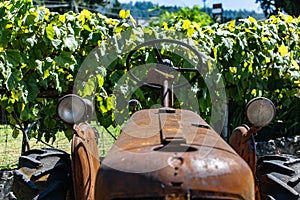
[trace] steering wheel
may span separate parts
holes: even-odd
[[[134,80],[141,84],[146,85],[153,88],[161,88],[161,87],[151,83],[141,80],[132,72],[132,68],[129,67],[132,65],[130,65],[133,54],[139,50],[144,47],[148,47],[153,48],[156,57],[157,63],[156,68],[159,69],[159,66],[164,66],[170,69],[167,72],[173,71],[174,70],[178,72],[196,72],[197,74],[189,81],[184,81],[186,82],[180,84],[174,85],[173,86],[174,89],[182,87],[187,84],[191,82],[195,81],[200,74],[200,68],[202,64],[202,60],[201,56],[197,50],[188,44],[184,43],[185,42],[169,39],[156,39],[148,41],[136,46],[128,55],[126,59],[126,66],[127,70],[130,74]],[[176,44],[182,46],[186,48],[195,54],[198,59],[198,64],[197,62],[196,68],[192,68],[176,67],[172,64],[172,61],[166,61],[162,56],[157,47],[158,44],[163,44],[161,43],[165,43]]]

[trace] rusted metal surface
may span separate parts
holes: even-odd
[[[229,143],[234,150],[246,161],[253,172],[253,174],[255,174],[256,166],[256,160],[255,143],[253,133],[249,132],[250,128],[248,126],[244,125],[245,126],[240,126],[235,129],[232,134],[230,138]]]
[[[144,110],[136,112],[131,118],[118,139],[102,163],[97,175],[96,184],[96,199],[113,199],[124,198],[128,199],[141,198],[172,199],[203,199],[207,198],[220,199],[243,199],[251,200],[255,199],[254,178],[250,168],[246,162],[213,130],[209,126],[201,117],[191,111],[183,110],[174,110],[167,108],[159,109],[154,109]]]
[[[255,142],[253,134],[259,130],[259,128],[251,127],[250,129],[248,126],[244,125],[236,128],[233,132],[230,138],[229,143],[234,150],[246,161],[251,169],[253,174],[256,174],[256,162],[257,158],[256,157]],[[255,183],[255,192],[256,200],[260,200],[259,188],[257,183]]]
[[[152,84],[161,86],[162,93],[161,96],[161,105],[164,107],[172,107],[173,105],[173,87],[174,75],[172,75],[168,73],[166,73],[169,69],[170,71],[170,67],[162,65],[159,65],[159,69],[153,68],[150,69],[147,75],[148,81],[148,82]]]
[[[97,173],[100,167],[100,163],[99,158],[97,144],[97,132],[91,126],[86,123],[81,123],[78,125],[74,125],[74,130],[77,132],[73,135],[72,146],[72,162],[73,178],[74,194],[75,200],[93,200],[95,195],[95,181]]]

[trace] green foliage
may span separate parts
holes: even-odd
[[[227,95],[231,105],[230,112],[233,113],[239,108],[244,108],[246,101],[258,96],[264,96],[270,98],[276,105],[279,113],[287,111],[294,112],[292,107],[300,88],[299,51],[299,38],[300,34],[299,25],[300,19],[280,13],[278,16],[272,16],[264,21],[258,21],[251,17],[237,21],[232,21],[225,24],[215,24],[209,27],[198,28],[191,24],[188,28],[189,35],[201,45],[204,51],[216,60],[216,65],[222,74],[225,82]],[[299,115],[295,115],[294,121],[289,121],[278,114],[276,122],[281,122],[282,129],[277,129],[277,134],[281,134],[286,133],[283,129],[294,123],[299,127]],[[241,119],[234,114],[230,116],[230,124],[233,127],[243,122],[235,120]],[[174,27],[179,31],[185,32],[178,21]],[[239,113],[243,112],[240,109]]]
[[[284,0],[286,1],[278,0],[256,0],[257,3],[260,3],[261,7],[264,12],[265,15],[268,16],[276,14],[280,11],[283,12],[287,13],[294,16],[299,16],[300,14],[300,6],[298,1],[294,0]]]
[[[8,116],[8,123],[15,129],[19,129],[25,131],[34,122],[38,122],[31,128],[33,132],[29,132],[29,136],[37,129],[39,138],[45,137],[47,142],[58,131],[66,128],[56,117],[56,107],[58,98],[64,94],[72,92],[75,77],[81,64],[91,50],[98,45],[98,41],[104,40],[114,34],[117,29],[119,32],[126,29],[124,23],[84,10],[78,14],[71,12],[61,14],[49,12],[48,8],[40,7],[33,7],[30,0],[14,0],[10,1],[5,1],[0,3],[0,24],[1,28],[0,37],[0,105],[5,109]]]
[[[272,16],[264,21],[259,21],[251,17],[237,21],[233,21],[223,24],[214,24],[210,26],[202,27],[197,23],[189,20],[177,19],[172,22],[172,26],[164,26],[165,29],[180,32],[190,37],[199,44],[203,51],[215,60],[215,65],[222,74],[229,103],[229,123],[231,130],[236,126],[246,122],[244,114],[244,109],[247,102],[253,97],[264,96],[271,99],[275,104],[277,108],[277,117],[274,123],[278,129],[272,130],[268,137],[280,136],[286,134],[297,134],[296,129],[300,127],[300,117],[295,110],[295,106],[299,107],[300,82],[299,53],[299,37],[300,32],[299,28],[300,18],[295,18],[291,16],[281,13],[277,16]],[[205,108],[210,107],[210,103],[202,100],[204,96],[209,96],[204,86],[198,92],[199,106],[205,119],[211,112],[204,112]],[[294,113],[292,117],[288,117],[285,113]]]
[[[209,15],[204,12],[201,12],[199,6],[194,6],[193,8],[189,8],[187,7],[181,8],[176,12],[171,12],[165,11],[160,15],[159,20],[153,20],[150,22],[151,26],[158,26],[167,28],[172,27],[179,22],[181,22],[185,27],[190,26],[191,22],[195,23],[197,27],[201,27],[209,25],[213,23],[213,21]]]
[[[70,11],[78,12],[84,9],[90,10],[91,11],[96,9],[100,6],[105,6],[109,4],[111,2],[107,0],[59,0],[55,1],[43,0],[32,0],[33,4],[35,5],[42,6],[47,5],[47,6],[52,12],[56,12],[63,13]]]

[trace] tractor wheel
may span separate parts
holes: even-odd
[[[38,149],[30,150],[24,153],[19,159],[18,169],[14,173],[13,192],[17,199],[27,200],[31,199],[40,200],[44,200],[53,199],[60,200],[71,199],[73,193],[72,188],[72,177],[70,160],[70,156],[65,152],[57,149],[49,148],[42,149]]]
[[[257,162],[257,168],[256,175],[258,180],[258,184],[260,189],[261,200],[300,200],[300,159],[294,156],[290,155],[282,154],[284,155],[272,155],[261,157]]]

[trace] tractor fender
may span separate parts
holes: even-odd
[[[252,171],[255,176],[256,172],[256,159],[257,161],[256,155],[256,151],[255,142],[253,134],[257,129],[251,127],[250,129],[247,125],[243,125],[234,129],[230,138],[229,143],[234,150],[247,162]],[[256,200],[260,200],[260,196],[259,191],[257,180],[255,182],[255,192]]]
[[[100,167],[100,162],[98,152],[98,147],[97,142],[98,134],[96,130],[86,123],[81,123],[73,127],[76,133],[73,135],[72,144],[72,160],[73,180],[74,194],[75,200],[81,200],[83,199],[90,200],[94,199],[95,187],[95,182],[96,176]]]

